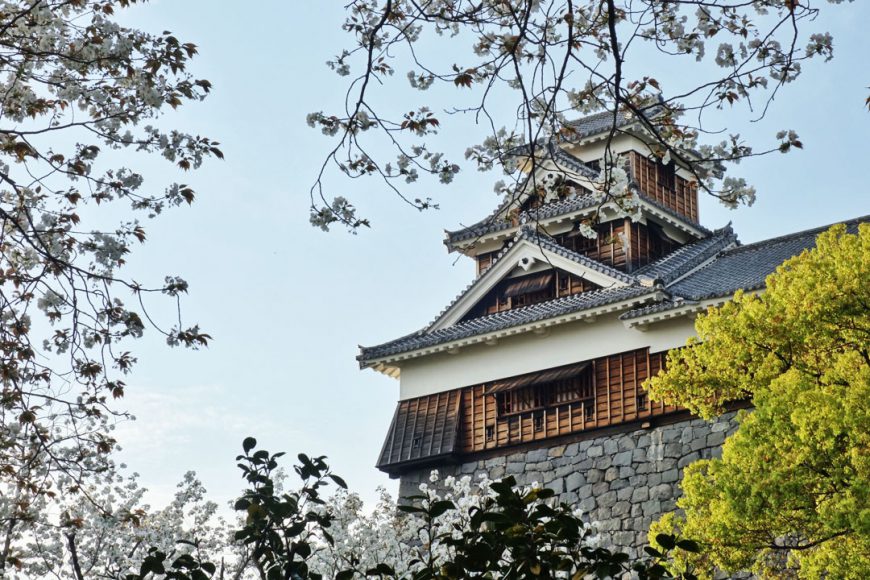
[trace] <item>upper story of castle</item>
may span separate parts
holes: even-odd
[[[730,299],[736,291],[763,291],[766,278],[780,263],[814,245],[821,228],[742,246],[730,226],[710,231],[698,223],[698,190],[690,170],[666,159],[632,119],[621,118],[611,139],[612,118],[598,114],[578,121],[572,140],[546,146],[535,164],[525,163],[528,179],[486,219],[446,234],[447,248],[477,260],[477,276],[426,327],[396,339],[359,350],[360,365],[400,379],[399,403],[377,465],[392,474],[413,466],[562,437],[574,437],[603,428],[627,428],[679,410],[649,402],[641,383],[664,366],[666,351],[683,345],[694,332],[693,315]],[[629,215],[621,200],[601,195],[597,188],[607,143],[627,175],[633,206]],[[850,231],[867,217],[848,222]]]
[[[444,242],[449,251],[461,253],[477,261],[477,277],[423,330],[376,347],[361,348],[360,362],[397,378],[408,361],[443,351],[441,343],[452,344],[451,335],[463,338],[487,335],[490,327],[509,327],[530,317],[546,320],[577,309],[578,305],[609,309],[644,305],[663,296],[662,275],[673,279],[723,249],[737,244],[731,228],[713,232],[698,224],[698,186],[690,170],[669,158],[636,120],[621,113],[615,122],[610,112],[588,116],[572,124],[571,138],[515,152],[519,166],[526,174],[519,187],[488,216],[471,225],[447,232]],[[618,193],[602,191],[602,177],[611,167],[623,172],[629,188]],[[413,379],[402,382],[402,398],[421,392]],[[605,349],[619,349],[618,344],[601,345]],[[418,343],[428,348],[408,348]],[[612,162],[605,168],[605,154]]]
[[[473,224],[446,233],[445,243],[450,251],[457,251],[474,258],[480,274],[510,242],[522,225],[533,224],[538,231],[554,238],[564,247],[626,272],[642,267],[688,241],[705,237],[709,232],[698,223],[698,186],[691,171],[675,162],[646,132],[642,125],[623,115],[618,116],[615,133],[611,136],[612,113],[600,113],[572,123],[572,138],[543,144],[535,151],[535,164],[522,151],[515,154],[526,176],[515,192],[501,203],[492,214]],[[626,172],[633,203],[637,203],[631,228],[625,227],[626,210],[622,192],[603,192],[600,184],[605,154],[609,154],[613,167]]]

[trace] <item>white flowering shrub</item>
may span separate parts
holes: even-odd
[[[248,487],[234,505],[240,518],[227,523],[192,472],[185,475],[170,505],[158,510],[142,503],[144,491],[136,477],[107,472],[78,493],[55,499],[50,510],[45,496],[29,507],[34,518],[21,517],[8,529],[13,545],[3,577],[12,579],[137,580],[233,580],[393,578],[579,578],[589,574],[613,578],[630,571],[639,578],[693,578],[691,571],[673,575],[667,569],[670,549],[697,550],[695,543],[664,534],[656,540],[669,548],[660,552],[650,549],[651,558],[635,561],[601,548],[579,512],[556,502],[552,491],[537,486],[519,487],[510,479],[499,481],[467,476],[440,478],[436,471],[420,489],[420,494],[397,502],[382,490],[374,509],[365,509],[358,495],[347,491],[343,480],[332,472],[323,458],[300,455],[294,470],[302,485],[293,488],[278,463],[283,454],[256,449],[256,440],[247,438],[238,461]],[[0,509],[8,510],[14,498],[0,496]],[[323,493],[333,483],[339,490],[327,498]]]
[[[648,548],[651,557],[631,562],[628,556],[597,547],[590,528],[570,506],[556,502],[554,491],[536,485],[519,488],[511,477],[501,481],[450,476],[442,479],[433,471],[429,482],[420,485],[420,494],[402,499],[398,505],[384,491],[374,509],[367,512],[356,494],[347,492],[343,480],[331,472],[323,457],[298,456],[300,463],[294,469],[303,482],[299,490],[284,490],[277,462],[282,455],[256,449],[256,440],[247,438],[238,461],[249,487],[234,505],[244,516],[235,535],[235,552],[230,560],[234,578],[351,580],[355,578],[437,579],[472,578],[582,578],[592,574],[602,578],[632,574],[641,579],[694,578],[691,571],[674,576],[666,566],[670,549],[698,551],[696,543],[662,535],[658,544],[670,546],[661,552]],[[177,555],[155,547],[149,551],[138,574],[127,575],[127,580],[161,579],[200,580],[226,576],[200,552],[187,552]],[[342,489],[327,500],[322,497],[322,491],[331,482]]]
[[[430,558],[434,561],[446,561],[455,555],[455,550],[439,539],[449,536],[456,539],[461,537],[461,530],[469,526],[469,513],[481,509],[486,501],[492,499],[495,493],[489,486],[494,482],[483,476],[475,481],[468,475],[459,478],[448,476],[441,480],[436,469],[430,476],[431,487],[427,482],[420,485],[419,503],[421,508],[430,509],[437,504],[446,506],[445,502],[452,502],[454,507],[428,523],[418,517],[410,517],[398,507],[397,501],[381,488],[379,501],[370,512],[366,510],[358,495],[345,491],[337,493],[330,498],[328,506],[335,515],[330,531],[334,541],[316,553],[314,567],[328,576],[352,569],[362,573],[384,564],[394,570],[405,570],[411,573],[419,572]]]
[[[16,580],[43,579],[122,579],[139,571],[150,549],[179,557],[195,555],[200,558],[214,561],[227,560],[227,570],[235,571],[240,563],[239,552],[231,543],[232,526],[218,515],[218,506],[207,498],[205,489],[192,472],[187,473],[179,484],[173,500],[164,508],[154,509],[142,501],[146,490],[139,485],[137,474],[123,476],[116,472],[108,472],[92,478],[85,488],[50,498],[42,496],[23,511],[24,506],[18,504],[18,519],[4,531],[11,542],[3,577]],[[0,507],[7,515],[12,509],[11,503],[26,496],[3,496]]]

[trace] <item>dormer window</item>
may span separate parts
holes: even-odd
[[[530,297],[547,291],[550,287],[555,274],[551,271],[543,274],[528,276],[523,277],[509,284],[504,290],[502,296],[510,298]]]
[[[462,318],[466,320],[540,303],[558,298],[598,289],[601,287],[581,277],[555,268],[554,269],[506,279],[500,282]]]

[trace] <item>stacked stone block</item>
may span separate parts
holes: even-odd
[[[675,503],[681,492],[679,485],[685,466],[698,459],[719,457],[724,439],[738,427],[732,412],[712,422],[697,419],[661,426],[513,453],[455,465],[438,466],[441,476],[452,475],[456,476],[485,474],[493,480],[512,475],[520,485],[530,485],[534,482],[557,491],[560,500],[580,508],[601,534],[602,545],[636,555],[646,543],[649,525],[661,515],[676,509]],[[429,481],[430,467],[401,475],[400,496],[417,495],[420,482]]]

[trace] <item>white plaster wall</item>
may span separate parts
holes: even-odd
[[[602,136],[596,141],[592,143],[586,143],[582,145],[572,144],[566,147],[567,151],[585,162],[594,161],[603,158],[605,154],[606,144],[606,136]],[[627,135],[623,133],[616,136],[611,145],[611,150],[618,155],[633,150],[645,155],[649,155],[652,151],[650,145],[645,141],[638,138],[633,135]],[[677,174],[686,179],[694,180],[696,178],[691,173],[679,165],[677,168]]]
[[[586,142],[581,145],[575,144],[571,144],[565,147],[570,153],[585,162],[595,161],[604,157],[607,144],[606,135],[602,135],[599,139],[592,143]],[[632,135],[627,135],[623,133],[618,133],[614,138],[611,144],[611,149],[613,153],[620,154],[632,150],[636,150],[644,154],[648,154],[650,150],[647,144]]]
[[[688,337],[694,335],[693,320],[688,316],[654,324],[645,332],[627,328],[617,318],[617,314],[610,314],[591,323],[579,321],[553,327],[544,335],[537,335],[532,332],[501,339],[494,345],[479,344],[462,348],[455,354],[442,353],[401,362],[400,399],[408,399],[498,379],[646,347],[652,352],[659,352],[684,345]]]

